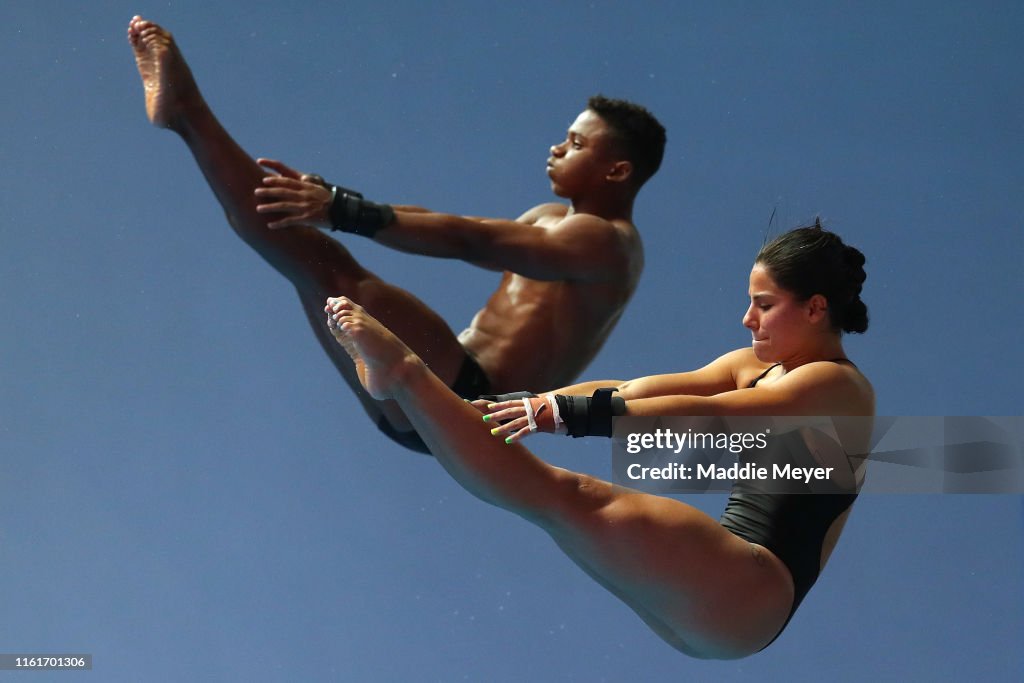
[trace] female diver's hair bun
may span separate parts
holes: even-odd
[[[754,262],[766,266],[778,284],[804,301],[816,294],[822,294],[828,302],[830,320],[834,330],[861,334],[867,330],[869,321],[868,310],[860,295],[866,276],[864,266],[866,259],[861,251],[844,243],[838,235],[823,228],[820,219],[816,218],[813,225],[801,227],[782,234],[763,247]]]
[[[843,257],[848,299],[842,315],[842,328],[844,332],[861,333],[866,331],[869,322],[867,307],[860,298],[863,284],[866,279],[866,273],[863,266],[866,260],[862,252],[850,245],[843,245]]]

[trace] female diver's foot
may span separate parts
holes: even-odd
[[[205,106],[188,66],[176,45],[170,33],[158,25],[135,15],[130,22],[128,29],[128,39],[133,49],[138,69],[143,82],[147,115],[154,126],[176,130],[181,127],[185,114],[192,108]]]
[[[360,306],[345,297],[328,298],[325,308],[329,328],[335,338],[352,358],[361,382],[373,398],[380,400],[394,397],[414,374],[426,372],[425,364],[403,342]]]

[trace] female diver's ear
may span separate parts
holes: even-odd
[[[830,323],[829,314],[829,307],[828,300],[822,294],[815,294],[807,301],[808,321],[815,324],[824,319]]]

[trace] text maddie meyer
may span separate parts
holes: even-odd
[[[632,480],[673,480],[680,481],[703,480],[728,480],[737,481],[776,480],[799,481],[808,483],[812,480],[827,480],[831,477],[834,467],[798,467],[788,464],[783,465],[773,464],[771,469],[748,462],[743,464],[737,463],[727,467],[711,463],[707,464],[686,465],[673,463],[658,467],[646,467],[636,463],[629,465],[626,470],[627,477]]]

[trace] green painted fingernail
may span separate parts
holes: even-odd
[[[487,414],[489,415],[484,415],[482,419],[483,419],[484,422],[489,422],[491,418],[491,415]]]
[[[511,445],[512,443],[512,439],[511,437],[507,437],[505,440],[506,445]]]

